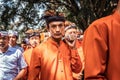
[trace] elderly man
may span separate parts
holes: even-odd
[[[77,27],[74,23],[70,22],[66,24],[67,26],[65,28],[65,33],[64,40],[66,44],[67,42],[68,46],[74,45],[76,48],[79,54],[82,64],[82,68],[79,74],[78,72],[77,74],[73,72],[73,74],[74,80],[82,80],[83,76],[84,64],[84,58],[82,46],[82,42],[80,42],[77,38]]]
[[[18,49],[11,47],[9,47],[8,43],[9,45],[9,40],[8,33],[5,31],[0,31],[0,80],[18,80],[22,78],[25,72],[25,67],[26,69],[27,65],[22,55],[22,52]],[[18,67],[20,71],[18,73]]]

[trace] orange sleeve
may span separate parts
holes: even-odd
[[[106,39],[107,33],[107,27],[105,26],[108,26],[104,24],[100,24],[94,23],[96,24],[91,24],[93,25],[89,26],[84,35],[83,44],[83,52],[85,56],[85,72],[84,70],[85,77],[84,75],[85,79],[86,80],[106,80],[105,73],[104,73],[106,69],[107,57],[108,54],[107,53],[108,48],[107,45],[107,37]]]
[[[82,63],[79,55],[77,49],[71,49],[71,63],[72,71],[76,73],[79,73],[81,71],[82,67]]]
[[[23,56],[28,66],[29,66],[30,62],[29,64],[30,61],[29,60],[31,51],[30,53],[29,50],[25,50],[27,51],[24,51]]]
[[[34,48],[32,53],[30,65],[29,70],[28,80],[39,80],[39,77],[41,65],[40,60],[41,56],[40,58],[41,51],[40,53],[39,45],[38,47]]]

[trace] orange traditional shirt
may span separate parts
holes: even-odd
[[[26,61],[28,65],[29,66],[30,66],[30,62],[32,53],[33,48],[32,48],[25,50],[25,52],[23,54]]]
[[[83,51],[85,55],[85,80],[120,80],[120,36],[119,38],[120,32],[120,14],[117,10],[116,12],[108,16],[97,20],[91,24],[85,32],[83,42]]]
[[[84,62],[85,64],[83,51],[82,45],[82,41],[76,40],[76,47],[81,60],[82,65],[82,69],[81,69],[80,73],[74,73],[73,71],[73,74],[74,80],[82,80],[82,79],[84,76],[83,72],[84,70]]]
[[[27,72],[22,80],[27,80],[29,72],[29,69],[31,58],[33,48],[28,48],[30,49],[25,50],[23,54],[25,60],[28,66],[27,68]]]
[[[81,70],[82,66],[79,55],[78,54],[76,50],[70,50],[63,41],[60,41],[60,45],[58,45],[54,40],[53,42],[52,38],[49,38],[48,40],[42,43],[37,47],[33,49],[33,53],[31,58],[30,69],[29,80],[73,80],[72,72],[79,73]]]

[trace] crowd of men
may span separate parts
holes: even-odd
[[[82,39],[80,38],[81,34],[76,25],[72,22],[66,20],[64,16],[58,13],[51,11],[46,11],[45,16],[44,14],[43,19],[45,19],[46,23],[46,27],[48,31],[49,35],[46,39],[41,41],[42,36],[40,32],[36,30],[34,30],[26,31],[27,39],[22,41],[21,46],[18,46],[17,43],[18,36],[19,34],[15,31],[9,30],[11,31],[0,31],[0,80],[120,80],[120,66],[119,62],[120,58],[119,53],[120,55],[120,38],[118,37],[120,32],[120,0],[119,0],[118,5],[114,12],[110,15],[106,17],[97,20],[92,23],[86,30],[84,34],[84,38]]]
[[[82,49],[82,41],[79,37],[81,36],[76,34],[80,34],[80,30],[78,33],[77,27],[75,24],[69,21],[65,20],[64,16],[56,15],[57,14],[53,15],[52,14],[48,16],[48,13],[47,16],[47,20],[46,17],[44,19],[46,20],[48,32],[48,36],[44,36],[44,40],[41,40],[42,36],[40,32],[36,30],[32,30],[32,29],[25,32],[27,40],[23,39],[20,47],[17,43],[17,42],[19,34],[15,31],[11,30],[7,31],[0,31],[0,57],[2,57],[0,60],[0,80],[63,80],[75,80],[82,79],[83,77],[83,67],[84,61]]]

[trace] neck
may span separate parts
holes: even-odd
[[[15,44],[11,44],[9,45],[13,47],[16,46],[16,42]]]
[[[59,46],[61,39],[62,38],[57,39],[52,37],[52,38]]]

